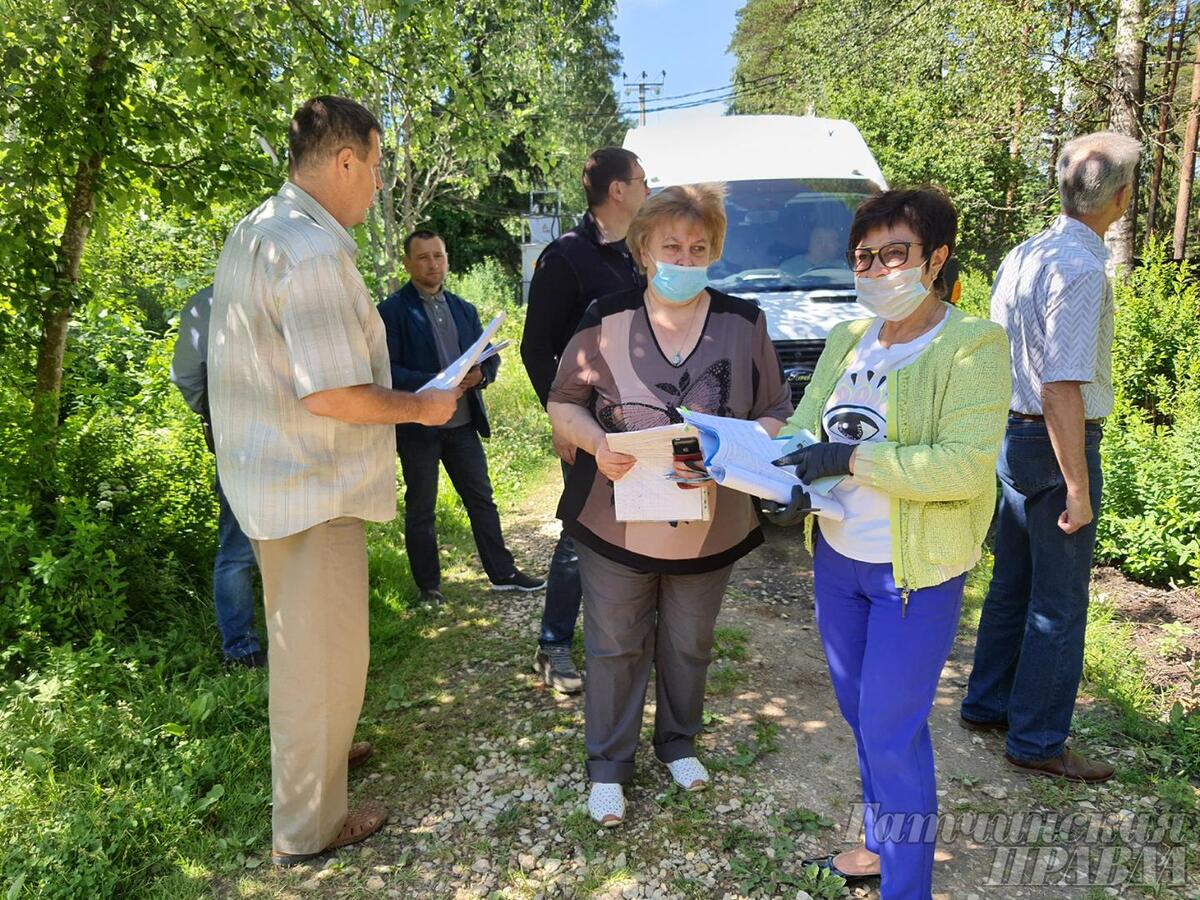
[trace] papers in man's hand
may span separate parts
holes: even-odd
[[[687,423],[694,426],[698,431],[707,469],[717,483],[754,496],[784,504],[790,502],[793,486],[802,485],[790,469],[773,466],[772,462],[783,454],[780,443],[773,440],[756,421],[722,417],[692,412],[682,408],[680,412]],[[806,485],[813,511],[817,514],[840,520],[843,515],[842,504]]]
[[[703,488],[683,489],[666,477],[674,473],[673,438],[696,435],[696,430],[682,423],[638,431],[609,433],[606,438],[609,449],[637,457],[637,463],[621,478],[614,482],[615,513],[617,521],[634,522],[704,521],[710,519],[709,491]]]
[[[417,390],[417,394],[431,389],[450,389],[458,386],[471,368],[493,355],[505,346],[506,342],[491,348],[487,346],[505,320],[506,314],[502,311],[489,324],[471,347],[449,366]]]
[[[498,343],[487,346],[476,361],[474,365],[479,365],[496,355],[509,346],[511,342],[507,339]]]

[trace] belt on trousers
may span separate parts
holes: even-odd
[[[1009,416],[1025,421],[1029,421],[1044,422],[1044,415],[1022,413],[1014,410],[1009,410]],[[1104,425],[1105,418],[1094,418],[1092,419],[1085,419],[1085,425]]]

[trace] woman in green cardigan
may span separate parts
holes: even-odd
[[[798,488],[790,505],[767,513],[781,525],[804,521],[813,558],[817,621],[840,710],[854,733],[863,790],[865,846],[812,862],[851,881],[882,876],[883,900],[920,900],[931,897],[937,807],[933,751],[927,722],[940,675],[956,634],[966,574],[977,561],[995,504],[995,468],[1011,394],[1008,338],[998,325],[966,315],[946,302],[943,269],[954,250],[958,214],[941,189],[891,190],[864,201],[851,224],[849,263],[856,275],[857,300],[876,316],[840,325],[830,334],[810,385],[781,435],[806,429],[822,440],[782,458],[806,484],[825,476],[845,476],[832,493],[845,510],[840,521],[823,515],[816,529],[805,492]]]

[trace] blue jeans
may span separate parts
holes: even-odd
[[[867,848],[880,856],[882,900],[930,900],[938,808],[933,750],[928,720],[942,670],[957,634],[965,574],[931,587],[912,591],[905,609],[890,564],[860,562],[841,555],[819,536],[814,551],[814,587],[817,622],[839,708],[854,735],[862,783],[865,841]]]
[[[995,557],[991,585],[981,614],[972,672],[960,714],[970,721],[1009,723],[1006,747],[1009,756],[1026,761],[1043,761],[1061,755],[1067,738],[1082,670],[1090,575],[1102,492],[1099,425],[1086,425],[1085,447],[1093,522],[1069,536],[1058,527],[1058,519],[1067,504],[1065,482],[1044,423],[1010,418],[998,464],[1002,492],[995,535]]]
[[[237,659],[259,651],[260,645],[253,621],[255,601],[253,586],[253,576],[257,565],[251,544],[238,523],[222,490],[218,476],[214,485],[219,505],[218,533],[219,545],[214,563],[213,578],[213,596],[217,625],[222,638],[222,649],[227,658]]]
[[[564,533],[560,535],[552,556],[547,579],[546,593],[539,640],[540,645],[571,645],[581,604],[582,593],[578,559],[572,539]],[[569,465],[562,463],[564,485],[568,479],[571,469]]]

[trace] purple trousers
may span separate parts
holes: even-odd
[[[819,537],[814,552],[814,582],[817,622],[839,708],[855,737],[863,791],[865,843],[881,860],[881,900],[926,900],[931,897],[937,810],[934,758],[928,720],[941,672],[956,635],[966,575],[910,593],[905,608],[890,565],[860,562],[841,555]]]

